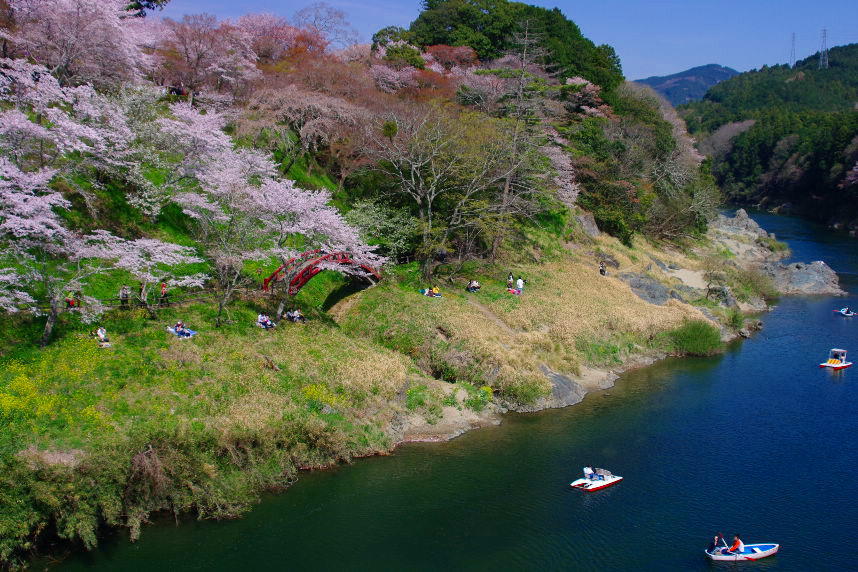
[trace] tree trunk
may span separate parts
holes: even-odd
[[[50,304],[50,309],[40,343],[42,347],[47,346],[52,336],[54,327],[58,319],[60,303],[58,297],[52,297]]]
[[[285,295],[280,298],[275,315],[275,320],[280,320],[282,316],[288,302],[289,302],[290,298],[288,291],[288,285],[287,287]]]
[[[144,285],[138,296],[138,300],[146,309],[150,319],[154,320],[157,319],[157,312],[154,306],[149,302],[148,297],[148,285]]]
[[[221,297],[218,302],[218,311],[216,317],[215,327],[218,328],[222,325],[221,317],[227,302],[225,298]]]
[[[215,326],[219,328],[223,323],[221,319],[223,313],[226,307],[231,299],[234,289],[231,287],[227,287],[222,294],[218,299],[218,311],[216,317],[216,321]]]

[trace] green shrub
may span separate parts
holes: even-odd
[[[406,407],[410,412],[426,406],[428,399],[428,388],[424,383],[410,388],[406,391]]]
[[[759,237],[756,242],[760,245],[776,253],[782,253],[786,254],[790,252],[789,246],[785,243],[778,240],[772,237],[767,236],[765,237]]]
[[[751,268],[749,269],[737,269],[732,277],[736,284],[736,292],[739,299],[746,300],[752,297],[759,296],[768,299],[776,298],[779,294],[771,278],[758,269]]]
[[[726,315],[727,325],[734,330],[740,330],[744,325],[745,319],[743,313],[739,309],[735,308],[731,308],[727,310]]]
[[[407,44],[400,44],[396,45],[387,45],[384,59],[392,63],[398,68],[409,66],[419,69],[425,69],[425,62],[420,55],[419,50]]]
[[[467,391],[467,396],[464,401],[464,405],[470,409],[479,412],[484,410],[487,405],[491,402],[493,394],[492,388],[488,386],[481,386],[479,389],[468,383],[458,384]]]
[[[679,327],[667,333],[672,347],[675,352],[683,355],[698,356],[706,356],[716,354],[722,347],[719,330],[710,324],[699,320],[687,320]]]

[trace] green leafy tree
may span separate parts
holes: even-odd
[[[128,9],[135,11],[137,16],[142,17],[146,17],[147,11],[151,12],[157,10],[161,10],[168,4],[170,0],[133,0],[128,4]]]
[[[471,46],[483,61],[498,58],[515,46],[515,35],[522,21],[529,21],[534,28],[542,31],[540,46],[545,53],[542,63],[549,67],[562,78],[582,76],[610,91],[617,87],[623,79],[618,57],[610,46],[597,46],[590,40],[584,37],[576,24],[565,17],[559,9],[549,9],[506,0],[426,0],[423,5],[424,9],[409,29],[411,41],[422,47],[440,44],[455,46]]]

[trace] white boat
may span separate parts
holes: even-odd
[[[587,467],[584,471],[585,477],[578,479],[569,484],[573,488],[584,490],[590,492],[606,488],[615,484],[621,481],[623,477],[617,475],[613,475],[610,471],[603,469],[587,470]]]
[[[846,357],[847,351],[843,349],[832,348],[829,354],[829,358],[826,362],[818,364],[820,368],[828,368],[836,370],[844,369],[853,366],[852,362],[847,361]]]
[[[780,545],[773,543],[766,543],[762,544],[745,544],[744,549],[740,552],[730,552],[728,548],[717,548],[712,551],[705,551],[705,553],[711,560],[718,561],[740,561],[757,560],[771,556],[778,552]]]

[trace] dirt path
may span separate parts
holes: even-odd
[[[669,270],[667,274],[679,278],[682,282],[688,286],[700,289],[706,289],[707,287],[706,280],[704,279],[703,272],[689,269],[679,269],[675,270]]]
[[[481,303],[470,298],[464,298],[468,303],[479,310],[481,313],[494,323],[502,330],[506,333],[512,335],[518,335],[522,333],[520,330],[513,329],[489,308]]]

